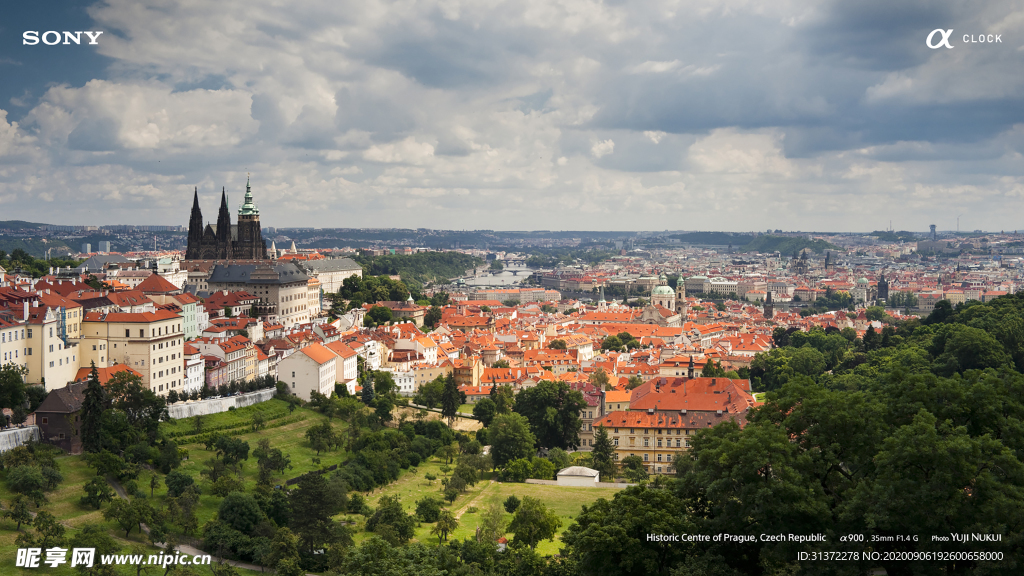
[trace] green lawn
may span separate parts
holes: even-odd
[[[63,456],[58,459],[64,479],[56,491],[47,494],[50,501],[41,508],[53,514],[68,528],[67,536],[72,536],[74,529],[90,523],[101,524],[126,547],[138,544],[146,544],[144,537],[134,530],[126,540],[123,532],[115,523],[104,521],[101,510],[84,508],[78,504],[83,485],[95,475],[82,456]],[[315,452],[308,447],[304,434],[306,429],[325,418],[314,411],[298,408],[288,418],[305,417],[302,421],[239,436],[255,449],[259,438],[269,438],[272,446],[279,448],[291,458],[293,468],[277,479],[283,484],[284,479],[298,476],[317,467],[313,462]],[[214,452],[208,452],[199,444],[182,444],[189,453],[189,459],[184,461],[180,469],[194,476],[204,490],[197,513],[200,526],[215,516],[222,498],[210,494],[210,484],[199,473],[206,461],[214,457]],[[39,569],[58,576],[78,574],[76,570],[65,565],[52,570],[47,564],[38,569],[19,569],[14,567],[16,552],[14,542],[18,535],[13,522],[0,518],[0,574],[38,574]],[[273,413],[287,407],[287,402],[272,400],[262,404],[237,410],[204,417],[204,425],[208,427],[248,422],[255,411]],[[250,490],[256,485],[256,461],[251,457],[243,465],[243,476],[246,489]],[[154,506],[165,506],[166,489],[162,474],[157,474],[160,483],[155,493]],[[328,466],[342,461],[345,454],[333,452],[320,454],[321,465]],[[186,420],[160,424],[163,430],[191,430],[191,423]],[[153,472],[144,471],[137,481],[140,489],[149,494],[149,482]],[[0,498],[6,507],[14,494],[0,481]],[[118,569],[118,574],[135,575],[134,568],[125,566]],[[148,550],[155,553],[157,549],[146,546]],[[340,427],[342,422],[335,420],[335,425]]]
[[[458,412],[462,413],[471,414],[473,413],[473,408],[476,404],[468,403],[466,404],[461,404],[458,409]]]
[[[450,508],[459,518],[459,528],[449,538],[467,539],[474,536],[484,510],[492,502],[503,503],[507,497],[514,494],[518,497],[529,496],[537,498],[561,517],[562,525],[554,541],[544,541],[538,545],[537,552],[543,555],[557,554],[561,546],[560,536],[580,512],[582,505],[592,503],[599,498],[611,499],[618,490],[613,488],[576,488],[518,483],[504,483],[496,481],[496,473],[487,473],[483,479],[456,500]],[[433,458],[428,462],[422,463],[414,473],[410,470],[404,473],[398,481],[374,492],[366,501],[372,507],[376,507],[379,498],[384,495],[398,495],[408,513],[414,513],[416,502],[428,494],[441,498],[440,462]],[[420,523],[416,530],[414,541],[437,544],[438,538],[429,534],[434,524]],[[362,530],[366,519],[355,515],[357,533],[354,538],[358,544],[372,535]],[[430,484],[425,478],[426,473],[434,473],[439,479]],[[476,507],[479,512],[467,513],[469,507]],[[513,515],[505,513],[506,522],[510,522]],[[350,515],[339,515],[339,520]]]

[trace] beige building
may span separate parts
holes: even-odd
[[[254,306],[253,315],[273,317],[286,328],[308,322],[313,316],[309,306],[310,292],[308,280],[310,278],[292,263],[271,265],[265,264],[239,264],[217,265],[210,274],[207,284],[209,290],[245,291],[260,298],[260,303]]]
[[[99,367],[107,367],[117,364],[125,364],[142,374],[143,385],[155,393],[162,396],[173,390],[182,391],[185,386],[185,364],[183,354],[184,335],[182,317],[165,310],[153,312],[127,313],[87,313],[83,325],[81,344],[82,353],[81,366],[89,366],[92,361]]]
[[[33,384],[45,383],[45,387],[48,392],[58,388],[62,388],[75,377],[79,366],[79,347],[76,342],[61,337],[60,310],[44,306],[33,308],[28,308],[25,329],[26,336],[24,365],[28,368],[27,382]]]
[[[328,396],[334,391],[334,385],[337,381],[337,368],[340,359],[334,352],[319,344],[312,344],[298,350],[281,361],[278,366],[278,379],[288,384],[290,389],[293,394],[307,401],[311,400],[311,393],[315,391]]]
[[[256,349],[252,341],[244,336],[237,335],[230,338],[202,338],[188,342],[199,350],[203,356],[214,356],[227,364],[225,378],[229,381],[252,381],[258,376],[258,361]]]

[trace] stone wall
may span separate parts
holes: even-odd
[[[41,441],[41,436],[40,429],[36,426],[26,426],[26,427],[0,431],[0,452],[6,452],[18,446],[24,445],[31,441]]]
[[[173,419],[187,418],[198,415],[209,415],[228,411],[230,407],[241,408],[257,404],[272,399],[276,392],[275,387],[254,392],[216,399],[210,399],[184,403],[177,403],[168,407],[169,416]]]

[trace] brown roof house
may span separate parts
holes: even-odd
[[[36,418],[36,423],[40,429],[42,441],[59,447],[65,451],[74,454],[80,454],[82,450],[82,441],[80,433],[81,421],[81,411],[87,383],[71,383],[66,386],[51,391],[34,413]]]

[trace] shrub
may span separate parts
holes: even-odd
[[[416,507],[416,515],[421,521],[431,523],[436,522],[440,514],[442,505],[441,501],[431,496],[427,496],[418,501]]]
[[[520,499],[514,495],[510,495],[504,502],[503,506],[506,512],[513,513],[517,510],[521,503]]]

